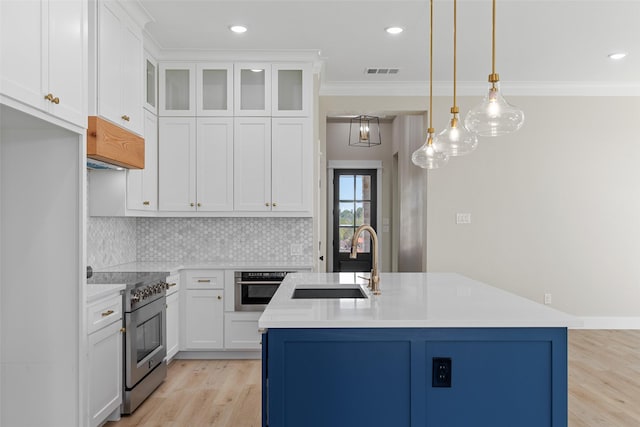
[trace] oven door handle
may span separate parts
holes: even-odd
[[[282,283],[282,281],[237,281],[234,283],[241,285],[278,285]]]

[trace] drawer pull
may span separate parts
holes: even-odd
[[[177,283],[171,283],[170,282],[169,287],[173,287],[177,285]]]
[[[197,282],[200,283],[209,283],[212,281],[209,279],[198,279]]]
[[[106,310],[108,311],[101,313],[102,317],[105,317],[110,315],[114,313],[114,311],[112,310]]]

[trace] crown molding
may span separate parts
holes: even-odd
[[[313,62],[314,64],[319,61],[318,50],[310,50],[306,49],[296,50],[249,50],[239,51],[199,49],[174,49],[160,48],[158,60],[165,61],[216,61],[239,62],[275,62],[279,61],[286,62]]]
[[[634,82],[578,82],[557,81],[553,82],[501,82],[501,90],[508,96],[640,96],[640,81]],[[323,81],[319,90],[319,96],[428,96],[429,92],[428,84],[424,82],[329,82]],[[457,82],[457,96],[477,96],[487,91],[487,82]],[[452,82],[433,82],[433,96],[447,96],[451,95],[453,88]]]

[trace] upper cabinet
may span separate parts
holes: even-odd
[[[312,73],[310,64],[272,64],[272,111],[271,115],[275,117],[306,117],[310,115],[311,108],[312,88]]]
[[[195,64],[191,63],[182,64],[178,63],[167,63],[159,65],[160,77],[159,86],[160,90],[159,105],[159,115],[164,116],[195,116],[196,110],[195,106],[196,94],[196,68]]]
[[[215,63],[197,64],[196,91],[196,96],[197,100],[196,113],[199,116],[233,116],[233,64]]]
[[[145,54],[144,66],[145,68],[145,95],[144,108],[157,115],[157,110],[158,98],[157,94],[158,84],[158,65],[156,60],[146,53]]]
[[[86,79],[87,61],[85,30],[87,23],[86,1],[77,0],[61,1],[45,0],[37,1],[1,0],[0,8],[0,94],[29,107],[45,112],[52,116],[83,128],[87,127],[86,96]]]
[[[240,63],[234,65],[234,110],[236,116],[271,116],[271,93],[272,89],[271,78],[271,64],[267,63]]]
[[[98,3],[97,90],[97,100],[98,114],[116,124],[142,136],[144,130],[143,103],[144,95],[143,86],[144,73],[143,66],[143,47],[141,30],[134,24],[130,23],[126,14],[117,3],[105,1]]]

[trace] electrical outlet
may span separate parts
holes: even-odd
[[[456,216],[456,224],[471,224],[471,213],[457,213]]]
[[[545,293],[544,296],[544,304],[547,305],[551,304],[552,302],[552,294],[550,293]]]
[[[303,248],[302,244],[298,243],[294,243],[290,244],[290,254],[293,256],[303,255]]]
[[[452,372],[452,362],[451,358],[434,357],[432,360],[432,387],[443,388],[451,388]]]

